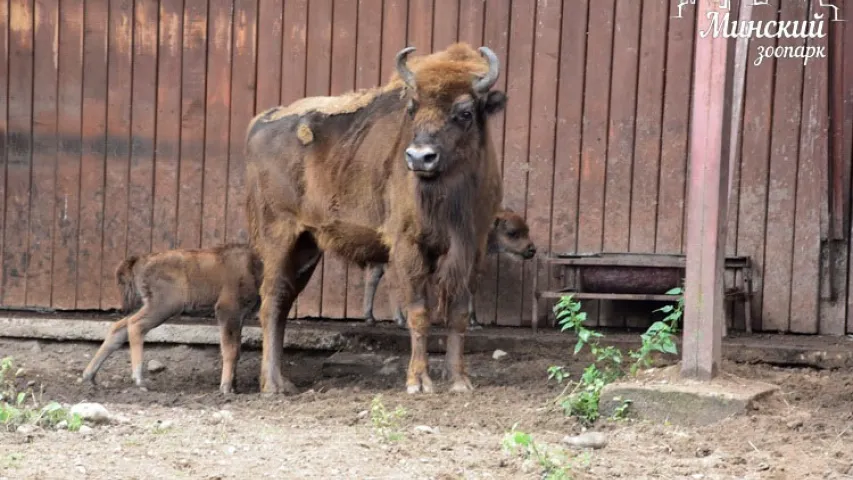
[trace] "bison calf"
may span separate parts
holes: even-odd
[[[133,380],[138,386],[143,387],[143,338],[146,333],[176,315],[183,313],[214,313],[220,326],[222,365],[220,389],[223,393],[232,393],[236,364],[240,355],[242,324],[245,318],[257,312],[260,300],[259,291],[262,273],[262,263],[247,245],[231,244],[209,249],[173,250],[136,257],[130,257],[116,268],[116,281],[122,293],[122,309],[128,312],[142,306],[137,312],[114,323],[100,348],[83,373],[83,379],[93,384],[95,375],[109,356],[129,340]]]
[[[497,214],[488,236],[487,253],[491,255],[505,253],[527,260],[533,258],[536,252],[536,248],[529,236],[529,228],[524,219],[518,214],[507,208]],[[373,314],[374,300],[377,287],[385,272],[386,264],[377,264],[369,267],[366,272],[364,304],[365,318],[368,324],[375,324],[375,318]],[[392,293],[391,302],[394,312],[394,319],[398,327],[406,329],[406,319],[401,307]],[[468,300],[469,328],[482,328],[478,321],[477,323],[473,295]]]

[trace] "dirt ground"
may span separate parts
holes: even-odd
[[[164,371],[148,374],[149,391],[132,387],[127,349],[118,351],[104,365],[95,388],[76,382],[98,344],[23,341],[0,338],[0,356],[11,356],[44,391],[44,399],[70,403],[90,401],[103,403],[117,421],[97,427],[88,435],[65,431],[38,431],[33,434],[0,433],[0,479],[140,479],[161,478],[224,479],[286,478],[407,479],[542,479],[542,470],[529,460],[502,451],[502,438],[514,424],[543,444],[559,446],[562,436],[583,432],[579,424],[548,404],[560,390],[546,382],[547,366],[566,363],[577,374],[587,363],[571,360],[569,351],[511,351],[500,361],[486,353],[467,356],[476,389],[472,395],[452,395],[440,381],[437,395],[412,397],[404,393],[406,352],[375,352],[383,358],[404,357],[388,362],[399,369],[390,375],[325,376],[321,365],[332,352],[288,352],[289,375],[304,393],[293,397],[269,397],[258,395],[259,350],[245,350],[238,371],[238,394],[226,397],[218,393],[220,360],[217,347],[146,345],[146,361],[155,359],[167,366]],[[780,393],[757,404],[751,412],[710,426],[691,428],[633,420],[599,420],[593,428],[606,434],[609,443],[603,449],[581,452],[563,446],[571,457],[573,478],[805,479],[810,478],[853,478],[853,371],[823,371],[725,363],[726,372],[779,385]],[[399,426],[400,440],[386,441],[374,431],[369,411],[372,399],[378,394],[389,411],[401,406],[407,411]]]

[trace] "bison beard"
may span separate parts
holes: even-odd
[[[412,349],[406,385],[410,393],[434,391],[427,370],[426,341],[429,325],[428,291],[438,293],[438,311],[449,325],[446,360],[454,391],[469,391],[473,388],[463,366],[463,340],[468,322],[467,307],[476,264],[485,253],[488,232],[502,199],[501,180],[486,120],[505,107],[505,94],[489,90],[497,78],[498,62],[491,50],[480,48],[485,59],[468,45],[458,43],[441,52],[405,61],[412,48],[397,53],[398,73],[384,86],[334,97],[308,97],[285,107],[274,107],[253,118],[247,129],[247,215],[252,246],[265,263],[259,316],[264,335],[260,383],[263,393],[295,393],[295,386],[282,374],[281,355],[287,314],[296,297],[306,285],[325,250],[360,265],[390,262],[407,305]]]

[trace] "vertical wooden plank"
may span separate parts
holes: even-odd
[[[81,162],[80,193],[79,203],[80,223],[78,247],[76,308],[81,309],[100,309],[102,269],[102,243],[104,203],[104,168],[107,134],[106,130],[107,110],[106,98],[108,71],[108,45],[109,5],[107,0],[86,0],[84,8],[84,46],[82,128],[83,151]]]
[[[493,0],[485,4],[483,35],[483,44],[492,49],[501,61],[499,78],[493,89],[499,89],[506,92],[509,66],[509,34],[511,7],[509,0]],[[493,324],[497,322],[500,269],[499,257],[488,258],[477,292],[476,304],[478,321],[484,324]],[[497,156],[500,160],[502,171],[505,163],[504,148],[505,112],[501,112],[492,117],[489,121],[490,134]],[[514,111],[515,99],[509,97],[507,108]],[[468,6],[475,2],[462,2]]]
[[[56,186],[54,196],[56,211],[54,218],[54,227],[52,290],[52,307],[58,309],[74,309],[76,301],[77,258],[78,248],[80,182],[82,110],[83,55],[83,1],[61,4],[59,20],[59,56],[58,105],[57,122],[59,130]]]
[[[28,234],[28,252],[26,305],[30,307],[51,307],[51,278],[53,247],[52,231],[55,200],[54,196],[56,176],[57,144],[57,97],[59,5],[55,0],[38,0],[34,6],[34,35],[33,86],[34,90],[33,105],[33,151],[30,198],[30,226]]]
[[[357,25],[357,30],[355,46],[356,50],[355,54],[356,64],[354,83],[356,89],[368,88],[380,84],[381,47],[382,39],[382,16],[383,4],[382,0],[358,0]],[[364,278],[365,272],[351,263],[348,267],[346,318],[363,318]],[[374,309],[374,317],[378,319],[390,318],[387,299],[388,295],[387,290],[390,281],[380,282],[375,296]]]
[[[228,181],[229,117],[231,101],[231,60],[232,4],[231,0],[209,0],[209,32],[207,40],[207,98],[205,140],[205,157],[203,183],[202,216],[202,246],[206,248],[223,243],[226,235],[226,197]]]
[[[245,212],[245,168],[244,145],[246,128],[254,113],[256,61],[255,63],[257,4],[257,0],[239,0],[235,3],[232,19],[233,25],[230,105],[227,201],[225,214],[227,231],[226,242],[248,242]]]
[[[407,24],[409,0],[384,0],[383,4],[382,29],[382,38],[381,83],[388,81],[395,71],[394,57],[398,51],[407,46],[411,46],[407,40]]]
[[[157,96],[158,2],[155,0],[136,0],[134,6],[133,57],[133,84],[130,165],[129,182],[127,255],[145,254],[151,251],[152,235],[154,168],[154,146],[156,128]]]
[[[107,146],[102,258],[101,273],[101,309],[120,307],[120,297],[114,274],[116,266],[126,257],[128,221],[128,187],[130,152],[131,94],[132,86],[133,0],[110,0],[110,6],[108,74]]]
[[[558,84],[560,69],[559,65],[563,3],[538,0],[536,6],[536,20],[531,105],[527,192],[526,197],[526,219],[530,229],[530,236],[534,242],[538,242],[542,249],[549,243],[554,182],[554,166],[557,105]],[[532,294],[533,276],[538,276],[539,285],[546,285],[548,280],[546,269],[539,268],[535,261],[523,262],[524,286],[522,293],[522,321],[530,321]]]
[[[332,53],[330,88],[330,95],[338,95],[352,90],[355,82],[358,9],[358,0],[334,0],[333,4]],[[324,270],[322,290],[322,316],[329,318],[345,318],[347,314],[347,292],[348,264],[338,257],[326,255],[324,263]]]
[[[282,52],[282,70],[285,81],[281,81],[281,97],[280,102],[285,105],[302,98],[305,94],[308,6],[307,0],[287,0],[284,5],[283,45]]]
[[[32,0],[9,0],[10,22],[9,41],[10,45],[9,72],[8,133],[8,148],[6,169],[6,208],[4,230],[3,287],[3,305],[9,307],[20,307],[26,305],[26,273],[28,266],[28,242],[32,155],[33,55],[34,6]]]
[[[511,4],[509,51],[507,58],[508,67],[507,94],[511,102],[508,107],[514,114],[506,116],[505,124],[504,153],[505,157],[503,171],[504,205],[520,213],[526,212],[527,176],[530,133],[532,77],[531,65],[534,51],[535,10],[519,2]],[[500,276],[498,284],[497,323],[501,325],[520,325],[523,304],[522,297],[525,291],[522,264],[512,259],[504,257],[499,259]]]
[[[458,41],[468,43],[476,48],[480,46],[483,42],[484,22],[486,4],[485,0],[473,1],[468,1],[460,0],[458,7],[458,26],[457,35]]]
[[[696,35],[695,29],[696,7],[685,6],[682,18],[677,18],[677,12],[671,9],[668,31],[663,122],[662,133],[655,252],[660,253],[682,253],[683,215],[685,204],[685,187],[690,107],[693,54],[693,46]]]
[[[738,210],[737,245],[737,254],[751,257],[754,267],[754,296],[752,300],[752,308],[753,328],[760,329],[763,279],[761,275],[764,263],[768,166],[770,151],[771,114],[773,106],[773,80],[776,60],[772,58],[765,59],[758,65],[754,64],[758,49],[773,48],[776,44],[776,38],[752,38],[748,63],[743,115],[743,137],[741,149],[740,181]],[[754,6],[752,16],[753,21],[777,21],[776,9],[770,6]]]
[[[206,84],[203,80],[206,75],[207,0],[184,0],[183,34],[181,122],[179,165],[178,222],[177,237],[179,248],[198,248],[200,244],[203,177],[204,167],[204,148]]]
[[[624,252],[629,250],[633,147],[636,118],[639,48],[639,33],[642,16],[642,6],[640,2],[631,2],[619,1],[616,5],[613,47],[614,57],[611,76],[611,92],[605,175],[605,197],[603,235],[603,250],[613,252]]]
[[[819,325],[819,298],[821,237],[820,232],[820,213],[822,194],[822,170],[829,165],[823,159],[829,159],[828,140],[829,127],[828,58],[810,60],[804,67],[803,99],[799,157],[796,183],[794,239],[791,291],[791,331],[798,333],[816,333],[842,335],[846,332],[842,317],[827,325]],[[807,44],[824,50],[828,48],[828,38],[809,38]],[[822,7],[812,4],[812,13],[823,13],[816,10]]]
[[[790,304],[792,268],[794,215],[796,201],[797,161],[799,146],[803,63],[799,60],[779,59],[776,68],[768,194],[767,215],[768,232],[765,237],[765,247],[763,313],[763,324],[768,330],[790,331]],[[779,21],[803,20],[807,13],[807,4],[798,0],[783,0]],[[779,47],[797,47],[806,44],[803,38],[780,38]],[[810,322],[817,320],[813,317]]]
[[[654,253],[657,215],[658,180],[660,173],[661,138],[664,95],[664,69],[666,61],[666,46],[670,2],[645,2],[643,6],[640,48],[640,59],[637,92],[637,104],[635,142],[632,173],[630,232],[629,252]]]
[[[577,231],[582,133],[584,113],[585,71],[587,47],[587,27],[589,0],[584,0],[579,2],[574,2],[571,9],[564,7],[562,19],[558,104],[557,109],[558,117],[554,174],[554,186],[551,228],[550,251],[556,253],[568,253],[576,251],[578,238]],[[559,284],[559,280],[554,278],[552,270],[549,276],[549,283],[542,286]],[[546,317],[552,303],[547,310],[540,310],[541,316]]]
[[[6,170],[9,158],[9,152],[7,138],[9,132],[8,113],[9,47],[9,28],[10,24],[9,1],[0,1],[0,160],[2,160],[2,167],[0,167],[0,222],[5,232],[6,226],[5,222],[6,190]],[[5,235],[0,233],[0,305],[4,305],[4,286],[5,282],[4,253]]]
[[[256,112],[260,112],[280,103],[280,98],[282,79],[282,37],[283,7],[282,0],[260,0],[258,6],[259,11],[258,18],[258,29],[259,35],[257,41],[258,67],[256,101]]]
[[[476,309],[477,320],[483,324],[491,324],[495,322],[497,286],[497,258],[486,258],[483,264],[485,268],[481,275],[474,300]],[[486,1],[459,1],[459,27],[457,33],[458,41],[467,43],[476,48],[485,44],[484,36]],[[498,57],[501,61],[502,77],[497,85],[505,84],[506,55],[498,53]],[[491,119],[491,131],[495,132],[495,122],[500,121],[502,127],[503,117]],[[496,147],[499,140],[492,136],[491,140]]]
[[[306,96],[329,95],[331,77],[332,33],[333,7],[332,0],[314,0],[309,2],[306,79]],[[325,266],[328,262],[328,257],[324,256],[314,274],[299,297],[298,312],[299,317],[319,317],[323,314],[322,309],[322,288],[326,274]]]
[[[409,0],[408,23],[408,45],[416,48],[419,55],[425,55],[432,52],[432,34],[434,10],[434,0]]]
[[[307,0],[287,0],[284,4],[284,8],[282,32],[283,37],[282,54],[282,75],[280,104],[286,105],[304,96],[305,92],[306,68],[308,7]],[[289,313],[290,318],[298,317],[298,305],[300,296],[294,303]]]
[[[586,83],[584,94],[584,120],[582,134],[582,145],[578,211],[578,240],[577,251],[584,253],[592,253],[601,251],[603,247],[603,230],[606,171],[606,155],[608,127],[608,114],[610,90],[613,23],[615,4],[613,0],[590,3],[588,23],[590,27],[587,48]],[[598,320],[600,301],[589,301],[583,306],[589,317],[589,324],[597,324]]]
[[[181,133],[181,84],[183,21],[183,0],[162,0],[159,9],[158,67],[157,82],[157,97],[154,188],[154,204],[152,232],[152,251],[161,251],[176,248],[178,244],[177,230],[178,212],[178,179]]]
[[[446,48],[451,44],[456,42],[458,38],[459,18],[460,7],[459,0],[434,0],[434,7],[432,49],[434,51],[439,51]],[[475,48],[479,46],[475,44]]]

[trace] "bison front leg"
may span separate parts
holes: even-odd
[[[464,340],[470,320],[470,293],[466,292],[452,303],[449,314],[449,331],[447,339],[446,360],[446,369],[450,374],[452,383],[450,388],[451,392],[465,393],[473,390],[473,386],[467,374],[464,361]]]
[[[427,308],[425,282],[427,271],[423,264],[416,245],[406,244],[398,244],[396,251],[396,257],[392,263],[395,279],[400,287],[402,297],[407,303],[407,320],[411,342],[411,352],[407,375],[407,390],[409,394],[434,392],[433,383],[428,374],[427,342],[430,324],[430,316]]]

